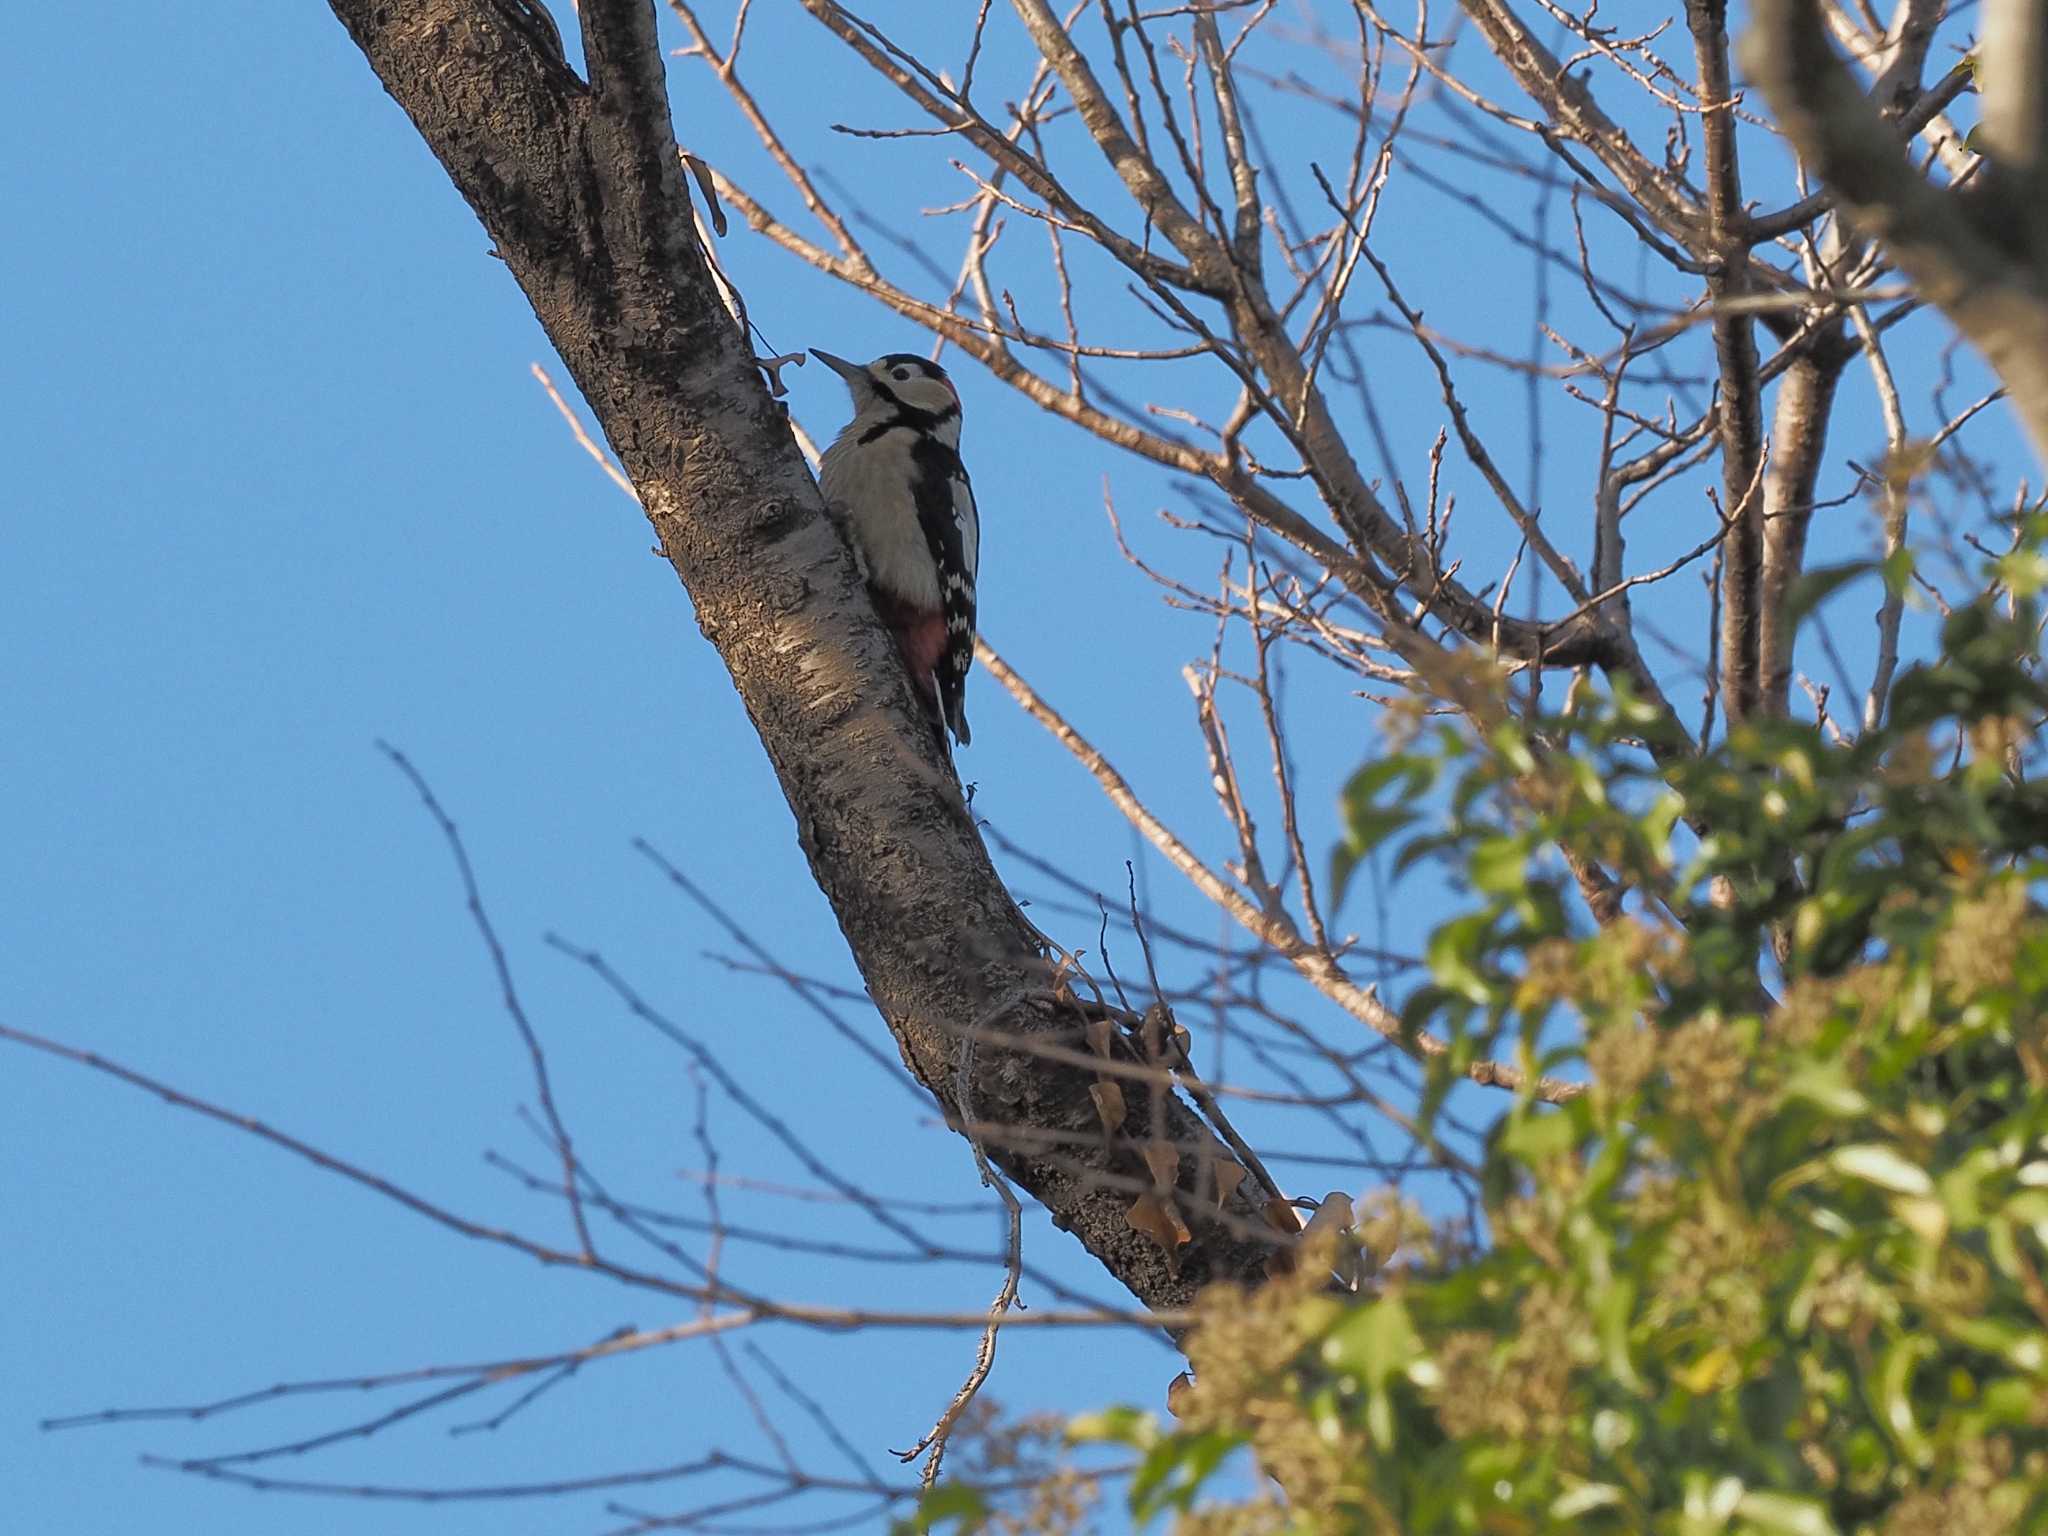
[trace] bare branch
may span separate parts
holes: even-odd
[[[1284,912],[1261,910],[1214,873],[1146,808],[1115,768],[1024,681],[985,640],[977,643],[977,657],[1029,713],[1098,780],[1110,800],[1207,898],[1284,957],[1318,991],[1391,1043],[1424,1058],[1446,1054],[1447,1046],[1430,1035],[1412,1035],[1379,997],[1375,986],[1355,983],[1334,959],[1303,939]],[[1520,1091],[1526,1082],[1520,1070],[1491,1060],[1471,1063],[1465,1071],[1473,1082]],[[1561,1102],[1583,1090],[1542,1078],[1531,1089],[1538,1098]]]
[[[582,1254],[588,1262],[596,1258],[578,1190],[578,1159],[556,1104],[543,1048],[520,999],[507,956],[487,913],[469,855],[455,823],[442,806],[423,775],[405,754],[387,743],[378,742],[379,749],[409,781],[446,841],[463,887],[466,907],[489,955],[504,1007],[513,1021],[528,1055],[548,1132],[562,1166],[562,1186]]]
[[[1883,242],[1894,260],[1984,354],[2005,382],[2037,453],[2048,459],[2048,299],[2043,296],[2038,261],[2015,263],[1951,194],[1938,190],[1919,176],[1826,39],[1815,0],[1755,0],[1744,48],[1744,64],[1771,103],[1788,137],[1809,166],[1840,195],[1845,213],[1861,231]],[[2042,203],[2004,197],[1993,181],[1976,201],[1993,228],[2016,215],[2031,219]]]

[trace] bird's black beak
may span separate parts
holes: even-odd
[[[866,369],[860,365],[819,349],[811,349],[811,355],[838,374],[850,384],[866,381]]]

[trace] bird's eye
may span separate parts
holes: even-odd
[[[899,382],[905,382],[909,380],[910,376],[909,370],[900,367],[892,370],[892,377]]]

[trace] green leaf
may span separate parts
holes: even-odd
[[[1339,843],[1331,851],[1326,881],[1327,901],[1333,913],[1342,903],[1350,882],[1364,858],[1345,843]]]
[[[1349,844],[1359,853],[1367,852],[1384,837],[1390,813],[1406,817],[1405,804],[1427,790],[1434,777],[1434,765],[1423,759],[1405,756],[1393,756],[1370,762],[1355,771],[1340,793],[1340,809]],[[1394,799],[1381,798],[1392,790]]]
[[[1349,1311],[1322,1341],[1321,1355],[1326,1364],[1351,1373],[1370,1383],[1383,1381],[1406,1370],[1422,1352],[1422,1341],[1402,1300],[1396,1295],[1389,1295]]]
[[[1916,568],[1916,563],[1912,549],[1903,545],[1888,554],[1881,563],[1881,569],[1887,591],[1895,596],[1906,591]]]
[[[1473,849],[1468,866],[1474,887],[1484,893],[1499,896],[1514,895],[1526,885],[1529,852],[1526,842],[1520,837],[1500,836],[1483,840]]]
[[[1925,1466],[1933,1460],[1933,1449],[1922,1432],[1914,1409],[1912,1387],[1914,1374],[1921,1362],[1938,1349],[1934,1340],[1923,1335],[1911,1335],[1898,1339],[1882,1357],[1874,1386],[1883,1422],[1897,1447],[1916,1465]]]
[[[1848,1069],[1840,1059],[1813,1063],[1795,1072],[1786,1082],[1784,1092],[1788,1099],[1804,1102],[1835,1118],[1861,1117],[1871,1112],[1871,1102],[1849,1082]]]
[[[1923,1168],[1909,1160],[1891,1146],[1873,1142],[1840,1147],[1827,1156],[1827,1164],[1838,1172],[1899,1194],[1914,1196],[1932,1196],[1935,1192],[1934,1182]]]
[[[951,1520],[960,1522],[958,1530],[963,1533],[978,1529],[991,1513],[986,1501],[976,1488],[948,1481],[932,1489],[921,1498],[916,1513],[910,1520],[896,1523],[896,1531],[924,1533],[934,1530],[940,1523]]]
[[[1391,836],[1417,819],[1417,813],[1406,804],[1426,791],[1435,778],[1436,764],[1415,756],[1396,755],[1369,762],[1354,772],[1340,793],[1340,815],[1345,837],[1331,855],[1329,875],[1330,905],[1339,905],[1359,864]]]
[[[1784,601],[1784,623],[1794,629],[1829,597],[1852,581],[1877,569],[1878,563],[1867,558],[1838,564],[1809,568],[1795,580]]]
[[[1567,1112],[1551,1110],[1532,1109],[1514,1114],[1499,1138],[1499,1147],[1527,1164],[1539,1166],[1572,1149],[1580,1139],[1581,1129]]]
[[[1375,1443],[1387,1454],[1396,1451],[1397,1437],[1389,1384],[1397,1375],[1407,1374],[1424,1356],[1423,1343],[1399,1295],[1388,1295],[1354,1310],[1325,1338],[1321,1351],[1325,1363],[1358,1376],[1367,1388],[1367,1427]]]
[[[1427,834],[1414,837],[1406,841],[1394,856],[1390,873],[1398,878],[1423,859],[1456,846],[1456,839],[1444,834]]]
[[[1108,1442],[1145,1450],[1157,1444],[1161,1437],[1161,1427],[1155,1414],[1127,1406],[1114,1406],[1095,1413],[1074,1418],[1067,1424],[1066,1437],[1070,1443]]]
[[[1837,1536],[1837,1529],[1820,1501],[1801,1496],[1765,1491],[1746,1491],[1735,1505],[1735,1516],[1759,1532],[1780,1533],[1784,1536]]]
[[[1995,568],[2001,580],[2021,597],[2029,597],[2048,587],[2048,558],[2039,548],[2029,546],[2013,552],[2001,558]]]
[[[1642,1382],[1634,1367],[1629,1350],[1628,1330],[1638,1289],[1631,1279],[1611,1278],[1601,1285],[1594,1296],[1590,1310],[1597,1332],[1607,1370],[1626,1391],[1642,1391]],[[1604,1427],[1596,1417],[1596,1439]],[[1621,1417],[1604,1409],[1603,1416]]]
[[[1188,1509],[1203,1483],[1227,1455],[1243,1441],[1239,1436],[1218,1432],[1170,1436],[1151,1448],[1133,1475],[1129,1493],[1130,1509],[1140,1521],[1149,1521],[1169,1508]]]
[[[2048,1369],[2048,1336],[2036,1329],[2024,1327],[2008,1319],[1985,1317],[1967,1317],[1944,1314],[1938,1320],[1945,1333],[1972,1348],[2001,1359],[2028,1375],[2038,1376]]]
[[[1426,945],[1426,959],[1433,978],[1445,990],[1475,1003],[1484,1004],[1491,999],[1492,989],[1475,965],[1491,922],[1483,912],[1439,926]]]
[[[1571,1521],[1596,1509],[1620,1506],[1626,1501],[1622,1490],[1608,1483],[1584,1483],[1560,1496],[1551,1504],[1550,1513],[1553,1519]]]
[[[1347,810],[1346,820],[1347,840],[1343,846],[1356,857],[1362,858],[1395,833],[1417,820],[1415,813],[1403,807],[1368,806]]]

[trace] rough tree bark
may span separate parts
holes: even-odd
[[[1080,1043],[1077,1005],[1059,1000],[1040,936],[1007,895],[836,530],[699,247],[672,128],[653,0],[581,0],[586,82],[560,58],[546,17],[521,0],[329,0],[333,10],[483,223],[603,428],[746,707],[794,814],[799,842],[908,1065],[956,1125],[978,1123],[988,1155],[1145,1304],[1178,1309],[1207,1281],[1258,1277],[1271,1251],[1249,1179],[1217,1210],[1211,1161],[1184,1149],[1222,1149],[1180,1098],[1126,1087],[1125,1137],[1110,1145],[1089,1092],[1095,1072],[990,1042],[989,1033]],[[1135,1197],[1154,1186],[1137,1146],[1148,1138],[1180,1146],[1177,1207],[1193,1233],[1172,1257],[1125,1219]]]
[[[1894,262],[1985,356],[2009,390],[2011,403],[2038,453],[2048,460],[2048,194],[2048,92],[2031,62],[2048,56],[2048,0],[1988,0],[1978,74],[1984,102],[1985,164],[1968,185],[1941,188],[1924,177],[1829,41],[1817,0],[1754,0],[1742,58],[1795,151],[1832,192],[1856,232],[1883,243]]]
[[[1701,97],[1706,176],[1708,235],[1712,257],[1706,285],[1716,308],[1713,331],[1720,378],[1719,433],[1722,444],[1722,514],[1731,524],[1723,549],[1720,652],[1722,708],[1731,727],[1753,717],[1766,702],[1762,648],[1765,571],[1765,501],[1761,479],[1764,444],[1758,352],[1753,318],[1738,303],[1749,292],[1746,279],[1752,253],[1741,191],[1734,90],[1729,61],[1725,0],[1687,0],[1686,13],[1692,36]]]
[[[1805,549],[1835,396],[1844,369],[1851,356],[1838,320],[1819,333],[1786,371],[1774,405],[1771,440],[1775,454],[1765,469],[1762,568],[1758,626],[1759,665],[1763,711],[1781,718],[1788,713],[1797,626],[1789,614],[1788,602],[1794,584],[1805,567]]]

